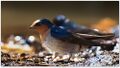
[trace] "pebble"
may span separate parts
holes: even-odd
[[[92,53],[88,56],[93,57],[95,56],[95,53]]]
[[[81,54],[77,53],[73,55],[75,56],[76,57],[77,57]]]
[[[27,54],[24,53],[20,54],[20,57],[25,57],[26,55]]]
[[[38,58],[34,58],[34,62],[37,63],[41,62],[40,61]]]
[[[45,56],[43,52],[39,52],[39,57],[44,57]]]
[[[96,55],[101,55],[103,52],[104,51],[96,51]]]
[[[62,58],[62,60],[65,60],[70,58],[70,55],[63,55]]]
[[[45,51],[41,51],[43,52],[39,52],[38,56],[39,54],[39,57],[43,57],[51,55],[53,55]]]
[[[88,52],[84,51],[81,55],[81,57],[88,58],[89,56],[88,57]]]

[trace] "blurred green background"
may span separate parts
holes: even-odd
[[[29,36],[30,35],[36,35],[37,37],[37,33],[34,31],[29,29],[29,27],[32,23],[34,21],[37,19],[42,18],[47,18],[51,20],[57,15],[62,14],[66,16],[71,20],[76,22],[80,24],[88,26],[89,25],[96,22],[97,21],[102,18],[109,17],[115,19],[117,22],[119,19],[119,2],[117,1],[84,1],[60,1],[62,2],[56,1],[38,1],[2,1],[1,4],[1,22],[1,28],[2,26],[1,35],[2,41],[4,41],[8,36],[12,34],[17,35]]]

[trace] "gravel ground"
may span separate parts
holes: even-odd
[[[4,66],[69,66],[73,67],[84,66],[98,66],[96,67],[101,66],[119,66],[119,53],[113,51],[109,51],[103,50],[105,51],[100,50],[100,47],[93,47],[90,49],[85,50],[87,51],[81,52],[80,52],[74,55],[74,57],[69,58],[69,55],[66,55],[62,57],[57,57],[53,59],[52,60],[52,56],[54,55],[43,52],[40,52],[42,53],[32,55],[24,53],[20,54],[5,53],[1,52],[1,65]],[[97,50],[94,50],[95,49]]]

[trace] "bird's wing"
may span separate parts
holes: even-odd
[[[101,46],[114,46],[116,44],[116,40],[113,39],[115,38],[114,34],[110,35],[109,34],[107,35],[92,35],[79,33],[73,33],[71,34],[79,40],[80,39],[81,39],[85,42],[86,40],[86,43],[90,44],[88,45]],[[80,40],[79,42],[81,42]]]
[[[108,43],[106,42],[105,44],[105,41],[110,40],[111,42],[114,36],[112,35],[106,35],[102,36],[94,35],[85,34],[77,33],[70,33],[72,34],[66,37],[61,38],[57,38],[65,42],[78,44],[91,45],[89,46],[95,45],[93,46],[107,45],[113,45],[113,43],[112,42]]]
[[[89,42],[88,40],[83,37],[79,36],[79,37],[76,35],[74,34],[76,33],[68,32],[66,29],[54,26],[51,28],[51,32],[50,32],[52,37],[56,38],[57,39],[65,42],[79,44],[80,42],[84,43]]]

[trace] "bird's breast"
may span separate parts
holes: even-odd
[[[44,41],[42,42],[42,46],[50,52],[57,52],[63,54],[74,53],[79,52],[80,48],[80,45],[78,44],[74,44],[62,41],[51,36],[51,35],[48,31],[48,35],[46,35],[46,37]]]

